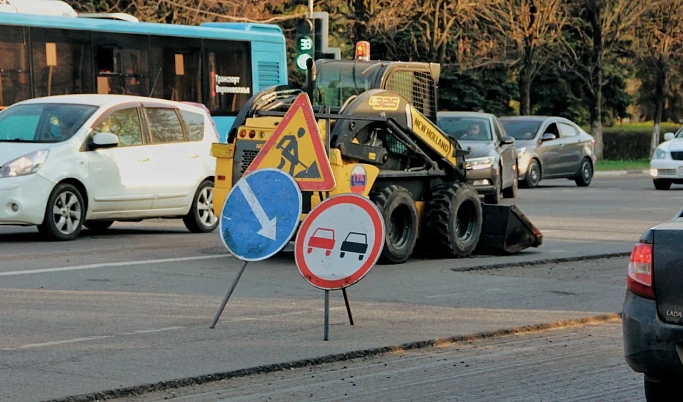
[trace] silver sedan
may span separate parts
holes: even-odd
[[[542,179],[566,178],[574,180],[578,186],[587,186],[591,183],[597,158],[594,149],[595,139],[573,122],[565,118],[559,117],[537,116],[515,116],[513,117],[501,117],[499,120],[504,127],[507,134],[515,138],[518,155],[520,185],[530,188],[536,187]]]

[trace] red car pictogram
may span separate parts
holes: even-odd
[[[308,247],[307,252],[312,254],[313,248],[325,249],[325,256],[330,256],[331,252],[334,247],[335,243],[335,235],[334,230],[330,229],[322,228],[317,228],[313,234],[310,238],[308,242]]]

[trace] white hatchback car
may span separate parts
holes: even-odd
[[[655,188],[659,190],[668,190],[673,183],[679,184],[683,184],[683,127],[676,133],[666,133],[664,137],[665,141],[658,146],[652,156],[650,163],[650,172]]]
[[[37,225],[42,234],[53,240],[69,240],[78,236],[83,226],[95,231],[105,230],[115,221],[137,221],[148,218],[181,218],[191,232],[209,232],[216,228],[218,221],[214,214],[212,200],[215,160],[210,154],[211,143],[219,141],[211,119],[204,109],[191,105],[159,99],[121,95],[65,95],[40,98],[19,102],[0,112],[0,225]]]

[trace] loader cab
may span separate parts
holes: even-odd
[[[398,93],[407,99],[415,108],[432,121],[436,122],[438,91],[438,82],[440,74],[440,65],[435,63],[403,62],[352,60],[337,60],[323,59],[316,61],[316,77],[311,98],[313,106],[330,106],[333,111],[343,110],[345,105],[351,100],[362,93],[371,89],[384,89]]]

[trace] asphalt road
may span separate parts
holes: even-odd
[[[628,253],[644,229],[671,218],[680,209],[683,192],[676,186],[668,192],[656,191],[647,177],[598,177],[589,188],[578,188],[568,180],[543,181],[540,189],[522,190],[514,202],[544,232],[544,246],[512,256],[482,256],[453,260],[413,260],[399,266],[378,266],[348,291],[356,324],[350,327],[340,292],[332,292],[330,341],[323,341],[323,292],[308,285],[300,276],[289,253],[284,253],[264,262],[249,265],[215,330],[208,327],[241,263],[227,254],[216,233],[202,235],[188,234],[180,222],[163,220],[116,224],[104,235],[94,236],[85,231],[77,241],[62,243],[42,243],[34,228],[0,228],[0,352],[0,400],[27,401],[55,399],[84,394],[91,396],[70,400],[93,400],[95,392],[120,389],[147,390],[143,385],[185,379],[200,382],[237,373],[271,371],[288,362],[315,362],[328,355],[344,359],[359,351],[370,353],[383,347],[537,325],[612,314],[620,310]],[[549,260],[551,264],[481,270],[491,264],[530,263]],[[579,259],[595,255],[614,256],[600,261]]]
[[[222,402],[277,401],[281,402],[382,401],[476,401],[480,402],[519,401],[629,401],[644,400],[641,378],[630,370],[624,363],[622,353],[621,324],[618,319],[604,323],[562,328],[486,339],[463,341],[440,347],[408,350],[314,366],[302,367],[265,374],[240,377],[217,382],[151,393],[124,399],[133,402],[152,402],[170,400],[181,402]]]

